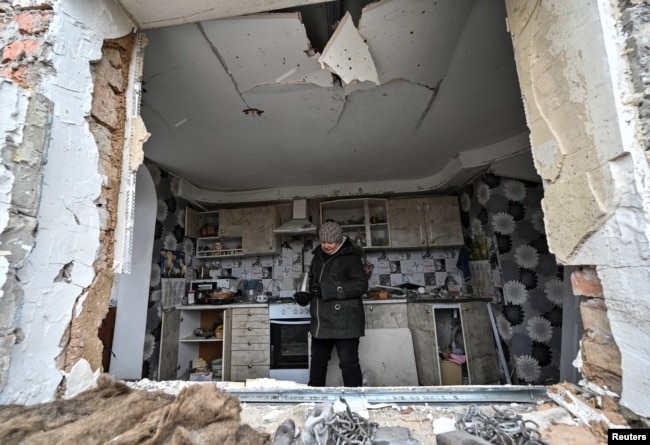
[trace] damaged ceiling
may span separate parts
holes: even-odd
[[[401,0],[324,2],[224,2],[217,11],[208,1],[178,2],[163,7],[150,1],[121,0],[123,6],[145,30],[149,42],[145,50],[141,114],[151,135],[145,146],[145,156],[199,188],[226,194],[244,190],[292,190],[296,196],[308,196],[307,190],[337,189],[347,184],[357,190],[400,192],[454,188],[486,168],[499,169],[492,161],[507,159],[509,172],[528,180],[535,177],[510,37],[503,0]]]

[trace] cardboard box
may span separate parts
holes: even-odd
[[[444,360],[440,362],[441,380],[441,384],[446,386],[449,385],[462,385],[462,366],[456,363],[451,361]]]
[[[212,381],[213,376],[213,372],[197,372],[193,373],[190,373],[189,377],[189,381],[200,382]]]

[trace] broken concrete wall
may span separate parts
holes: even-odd
[[[581,342],[580,356],[575,362],[581,373],[587,380],[616,393],[621,394],[621,377],[622,377],[620,352],[613,338],[608,318],[607,309],[603,296],[603,287],[593,267],[583,267],[571,274],[571,282],[574,295],[588,297],[588,299],[580,303],[580,312],[585,332]]]
[[[96,268],[102,261],[100,240],[107,219],[102,207],[104,185],[108,182],[100,168],[98,146],[89,129],[93,88],[91,62],[101,59],[104,39],[128,35],[132,26],[112,2],[23,1],[0,5],[0,41],[4,47],[0,70],[0,107],[3,111],[0,126],[3,150],[1,228],[2,250],[8,250],[10,255],[0,258],[0,271],[3,283],[0,316],[0,403],[35,403],[52,400],[64,388],[69,395],[93,385],[101,363],[101,352],[97,343],[97,328],[107,308],[99,304],[104,295],[110,295],[111,278],[97,273]]]
[[[628,10],[620,11],[606,0],[595,3],[584,0],[574,1],[522,2],[507,0],[508,18],[531,137],[531,144],[536,167],[545,184],[544,217],[550,249],[563,265],[594,265],[603,288],[603,295],[612,336],[621,354],[621,403],[642,416],[650,416],[650,384],[644,371],[650,364],[650,322],[645,316],[650,310],[647,290],[650,286],[650,250],[648,246],[650,195],[644,183],[650,172],[646,158],[647,132],[638,126],[644,110],[638,99],[640,91],[645,89],[638,67],[644,64],[630,45],[645,41],[640,27],[630,26],[630,15],[647,18],[650,7],[646,2],[620,3]]]

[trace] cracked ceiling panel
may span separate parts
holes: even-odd
[[[118,0],[130,16],[134,18],[140,29],[150,29],[166,27],[209,20],[239,16],[284,8],[297,7],[314,4],[331,2],[335,0],[222,0],[216,2],[212,0],[194,0],[172,1],[148,0]]]
[[[467,15],[476,0],[431,1],[427,0],[384,0],[367,6],[363,10],[359,25],[359,33],[366,40],[378,71],[380,83],[384,83],[390,80],[402,78],[434,89],[445,76],[457,46],[456,43],[464,28]]]
[[[241,93],[253,88],[264,85],[298,83],[311,83],[322,86],[331,86],[333,81],[331,74],[321,68],[316,55],[312,53],[305,29],[298,13],[284,13],[280,14],[264,14],[202,23],[205,34],[222,59]]]
[[[512,43],[504,21],[505,5],[497,0],[483,0],[476,3],[466,21],[466,27],[457,45],[464,50],[456,52],[430,110],[426,115],[416,139],[420,144],[435,137],[440,147],[455,150],[468,150],[504,141],[516,135],[527,132],[524,111],[512,49]],[[459,132],[459,125],[472,130]]]
[[[345,159],[346,165],[355,170],[354,177],[361,182],[379,178],[391,178],[398,179],[427,177],[432,171],[440,169],[446,161],[447,156],[441,156],[438,151],[427,149],[423,150],[423,146],[411,144],[415,125],[433,94],[428,88],[401,80],[396,80],[366,91],[359,91],[348,95],[344,110],[335,129],[330,132],[325,142],[329,148],[324,159]],[[343,182],[350,182],[344,180],[345,172],[336,165],[326,161],[329,177],[335,177]],[[428,150],[435,161],[429,164],[422,157]],[[380,155],[383,162],[373,162]],[[418,158],[418,162],[410,161]]]
[[[148,31],[144,60],[142,117],[151,136],[144,146],[145,156],[164,169],[205,190],[222,191],[237,199],[238,191],[308,188],[320,190],[353,183],[381,189],[392,187],[391,182],[432,179],[457,164],[455,160],[468,151],[490,146],[490,153],[502,154],[494,145],[513,147],[503,142],[527,131],[510,38],[505,26],[506,9],[502,0],[384,0],[370,4],[364,6],[356,30],[340,20],[348,11],[356,22],[358,17],[345,6],[350,2],[335,2],[279,12],[215,20]],[[341,72],[334,75],[319,64],[319,53],[310,50],[309,36],[327,30],[336,33],[332,25],[339,21],[339,35],[319,43],[330,41],[349,45],[353,38],[342,38],[344,30],[357,32],[367,44],[380,84],[367,80],[353,82]],[[360,70],[362,63],[349,64],[348,71]],[[448,181],[456,180],[449,173],[443,174]],[[463,178],[473,171],[457,173]],[[446,184],[434,182],[441,190]],[[353,77],[364,78],[356,71]]]
[[[228,74],[213,53],[197,25],[190,24],[146,32],[149,42],[145,50],[141,114],[151,135],[145,146],[145,155],[161,165],[176,171],[192,171],[195,163],[199,163],[217,150],[214,129],[216,125],[231,125],[232,121],[240,118],[241,112],[246,106]],[[235,114],[230,110],[239,110]]]
[[[368,47],[359,34],[353,22],[352,17],[348,11],[344,16],[339,23],[333,35],[327,44],[320,57],[319,61],[323,67],[338,75],[346,85],[354,82],[370,81],[376,84],[380,84],[377,73],[372,57],[369,52]]]

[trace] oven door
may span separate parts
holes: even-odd
[[[309,369],[309,364],[308,339],[309,335],[310,319],[300,319],[282,320],[272,319],[270,322],[270,340],[271,358],[270,369]]]

